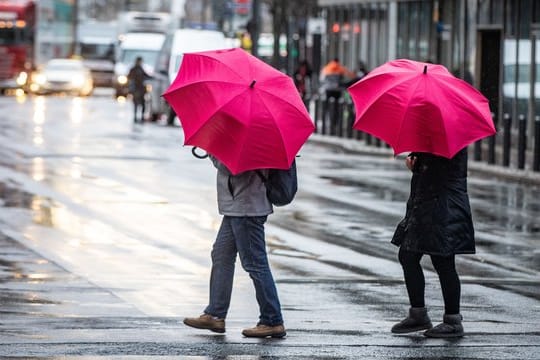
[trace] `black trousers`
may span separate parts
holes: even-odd
[[[459,314],[460,310],[460,295],[461,289],[460,280],[455,268],[455,256],[440,256],[430,255],[432,263],[438,275],[442,291],[445,307],[445,314]],[[424,295],[425,287],[425,280],[420,261],[423,255],[422,253],[412,252],[405,250],[400,247],[398,257],[403,269],[405,282],[411,307],[425,307]]]
[[[140,102],[134,102],[136,101],[133,102],[134,106],[134,122],[139,122],[137,121],[144,122],[145,104],[145,102],[144,101]],[[140,116],[139,113],[139,108],[140,110]]]

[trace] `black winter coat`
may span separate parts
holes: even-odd
[[[474,231],[467,189],[467,148],[459,152],[451,159],[424,153],[413,153],[409,156],[416,156],[411,183],[411,191],[407,204],[405,218],[399,223],[392,239],[392,243],[409,251],[433,255],[446,256],[454,254],[466,254],[475,253]]]
[[[151,78],[145,71],[142,66],[143,65],[135,64],[130,70],[128,74],[129,86],[129,91],[132,95],[134,104],[144,104],[144,96],[146,92],[146,88],[145,81],[151,79]]]

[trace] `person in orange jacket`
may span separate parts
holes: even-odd
[[[338,58],[334,58],[322,68],[321,72],[321,76],[322,90],[324,90],[326,94],[327,99],[331,97],[338,99],[341,95],[343,88],[343,84],[344,78],[355,78],[356,74],[348,69],[340,63]]]
[[[323,76],[332,75],[339,75],[349,77],[355,77],[356,75],[355,73],[351,71],[341,64],[338,58],[335,58],[332,60],[324,66],[322,70],[322,74]]]

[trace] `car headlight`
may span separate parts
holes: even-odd
[[[84,76],[80,75],[75,75],[71,80],[72,85],[73,85],[76,87],[81,87],[84,85],[85,81],[85,80]]]
[[[43,74],[36,74],[34,78],[34,82],[37,84],[42,86],[43,85],[47,82],[46,76]]]
[[[39,91],[40,87],[37,83],[31,83],[30,86],[30,91],[35,92]]]
[[[25,72],[21,72],[17,77],[16,81],[17,85],[22,86],[26,84],[28,79],[28,74]]]
[[[127,76],[123,75],[121,75],[117,77],[117,80],[118,84],[122,85],[126,85],[128,83],[128,79]]]

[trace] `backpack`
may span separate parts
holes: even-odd
[[[295,160],[293,160],[291,167],[285,170],[279,169],[269,169],[268,177],[265,177],[261,172],[257,170],[257,173],[266,187],[266,193],[267,197],[272,204],[276,206],[283,206],[291,203],[294,198],[297,191],[297,173]]]
[[[338,74],[330,74],[325,76],[324,81],[324,86],[326,90],[336,90],[340,89],[342,78],[342,76]]]

